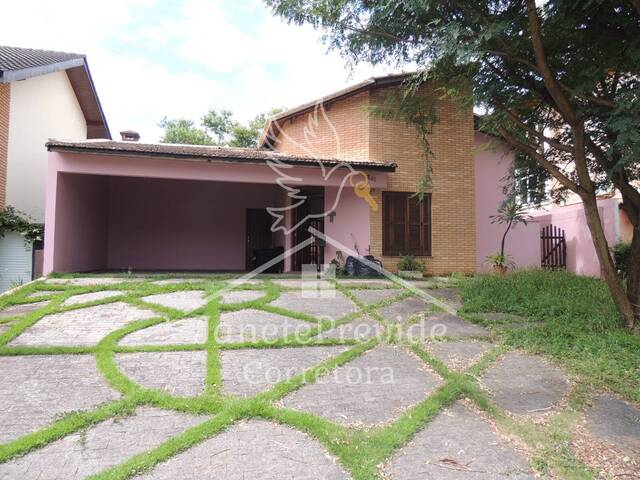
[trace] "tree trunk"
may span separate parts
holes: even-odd
[[[633,308],[635,316],[635,322],[636,329],[640,324],[640,226],[634,226],[633,235],[631,245],[631,253],[628,266],[627,287],[627,296]]]
[[[624,289],[622,282],[617,273],[614,261],[611,255],[602,225],[596,199],[595,194],[587,195],[582,198],[587,222],[592,238],[603,274],[615,305],[623,319],[624,325],[628,330],[633,330],[635,323],[635,315],[633,307]]]
[[[511,228],[513,221],[509,220],[507,227],[502,237],[500,254],[504,257],[505,253],[505,244],[507,235],[509,232]]]
[[[625,175],[614,175],[613,176],[614,183],[621,193],[623,202],[622,207],[633,227],[631,246],[631,253],[627,270],[628,274],[627,279],[627,295],[634,310],[636,327],[640,326],[640,196],[632,185],[628,181]]]

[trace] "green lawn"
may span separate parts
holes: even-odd
[[[463,281],[461,285],[465,313],[472,313],[493,311],[517,314],[537,322],[528,328],[506,330],[505,341],[509,345],[535,352],[543,352],[554,358],[557,362],[595,388],[612,390],[636,402],[640,401],[640,334],[632,335],[622,329],[605,283],[601,280],[578,276],[570,273],[538,271],[515,272],[504,277],[493,275],[481,275]]]

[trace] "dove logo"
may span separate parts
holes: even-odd
[[[328,217],[336,211],[345,188],[352,188],[355,195],[365,201],[373,211],[378,211],[378,205],[371,193],[371,187],[368,175],[364,172],[358,170],[350,163],[345,161],[327,168],[321,159],[327,156],[326,140],[323,144],[323,155],[319,154],[314,144],[319,135],[318,131],[321,127],[329,131],[334,141],[335,152],[332,156],[337,159],[341,157],[341,143],[337,130],[328,117],[323,102],[318,101],[308,116],[307,121],[303,129],[303,141],[299,142],[287,135],[284,129],[279,129],[279,134],[289,145],[293,145],[308,157],[314,159],[325,182],[338,183],[338,187],[333,197],[326,201],[321,211],[310,212],[303,216],[296,218],[296,222],[291,225],[287,226],[285,220],[286,213],[291,212],[304,205],[310,200],[303,187],[303,178],[290,175],[287,171],[293,167],[275,156],[266,163],[277,176],[276,183],[287,192],[287,196],[291,199],[288,205],[281,207],[270,207],[266,210],[274,219],[271,229],[272,232],[282,231],[286,236],[303,226],[308,225],[310,220]],[[273,124],[270,132],[274,131]],[[327,137],[325,132],[322,137]]]

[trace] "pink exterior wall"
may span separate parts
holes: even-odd
[[[476,213],[476,244],[477,266],[478,271],[487,271],[489,267],[486,261],[486,257],[499,251],[501,238],[505,229],[504,225],[492,224],[489,217],[496,214],[498,209],[505,197],[502,187],[503,179],[509,174],[514,156],[500,142],[476,131],[475,138],[476,153],[474,157],[475,165]],[[540,243],[539,232],[540,226],[532,221],[528,226],[520,225],[510,232],[507,238],[506,253],[510,255],[518,268],[540,267]]]
[[[262,209],[277,206],[277,185],[147,179],[124,177],[110,177],[109,183],[108,259],[107,264],[109,269],[215,270],[245,270],[246,208]],[[282,245],[282,234],[278,240],[274,234],[272,247]]]
[[[279,176],[265,165],[248,165],[52,152],[49,157],[44,274],[56,271],[82,271],[102,269],[175,269],[242,270],[245,265],[245,209],[284,205],[288,200],[282,188],[275,184]],[[368,246],[369,239],[366,203],[353,195],[350,187],[338,207],[338,223],[330,227],[331,234],[350,245],[352,232],[357,237],[359,246]],[[327,181],[318,168],[294,167],[285,171],[289,176],[299,178],[299,186],[323,186],[330,191],[336,191],[344,176],[335,173]],[[377,172],[370,185],[375,188],[385,188],[386,174]],[[274,245],[283,244],[290,248],[290,239],[278,232],[274,236]],[[290,267],[291,261],[285,261],[285,268]],[[326,255],[330,261],[334,252]]]
[[[346,246],[357,251],[362,255],[369,255],[370,239],[370,208],[367,202],[356,196],[352,188],[345,188],[339,196],[336,212],[332,224],[329,218],[325,218],[325,233],[328,237],[336,240]],[[337,197],[338,188],[330,187],[325,190],[325,208],[329,209],[334,203]],[[327,244],[325,251],[325,264],[335,258],[336,249],[333,245]],[[348,256],[348,252],[343,252],[344,259]]]
[[[601,276],[600,265],[594,249],[589,229],[587,225],[583,207],[581,203],[564,206],[557,206],[537,211],[532,213],[540,223],[541,226],[554,225],[565,230],[565,236],[567,244],[567,269],[578,274],[592,276]],[[608,243],[610,247],[619,241],[620,236],[619,211],[619,200],[615,198],[598,200],[599,210]]]
[[[55,261],[53,265],[53,270],[94,270],[107,268],[106,260],[108,195],[108,188],[107,179],[102,177],[66,174],[59,176],[57,183],[56,207],[65,213],[60,219],[54,231],[47,230],[47,242],[50,246],[54,240],[57,247]]]
[[[264,164],[249,164],[179,160],[130,156],[113,156],[93,154],[49,152],[49,169],[58,172],[81,173],[101,175],[192,180],[205,180],[227,182],[274,184],[279,178],[278,174]],[[342,168],[325,180],[318,166],[283,168],[285,174],[296,179],[288,184],[303,186],[339,186],[348,170]],[[385,188],[387,181],[387,173],[377,172],[370,177],[371,188]]]

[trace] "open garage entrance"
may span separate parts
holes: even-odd
[[[369,178],[371,190],[386,187],[386,173],[395,169],[395,164],[359,161],[359,173],[339,159],[315,159],[253,149],[105,141],[64,142],[51,140],[48,144],[49,158],[45,231],[44,272],[137,271],[247,271],[266,263],[284,251],[284,260],[277,270],[299,270],[305,264],[327,263],[337,255],[335,244],[366,253],[370,242],[370,204],[357,195],[350,181],[353,175]],[[308,242],[311,227],[334,240],[333,244]],[[270,207],[276,211],[265,212]]]
[[[56,253],[53,266],[55,271],[146,270],[240,271],[250,268],[255,249],[286,248],[285,236],[282,231],[271,233],[271,216],[264,209],[282,205],[285,200],[282,190],[276,185],[89,175],[64,173],[59,175],[56,203]],[[259,211],[263,220],[259,223],[255,219]]]

